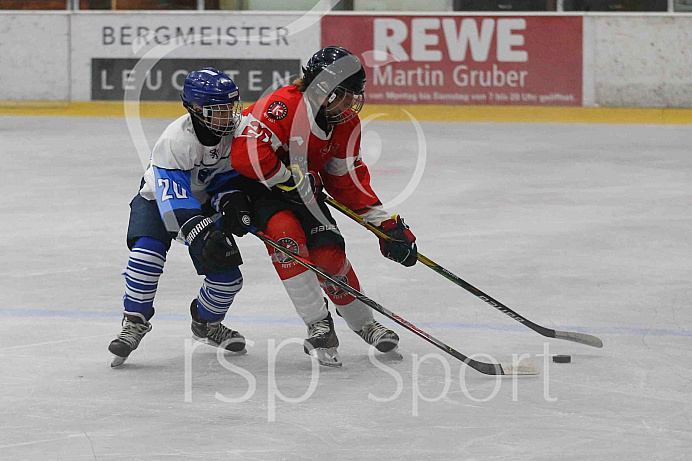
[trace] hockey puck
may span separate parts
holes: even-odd
[[[571,356],[567,355],[557,355],[553,356],[553,362],[558,363],[570,363],[571,361]]]

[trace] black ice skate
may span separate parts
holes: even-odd
[[[337,349],[339,342],[334,327],[333,321],[330,313],[328,312],[327,316],[322,320],[313,323],[308,325],[308,337],[304,342],[304,351],[318,361],[321,365],[331,367],[341,367],[342,365]]]
[[[199,317],[198,312],[197,300],[192,300],[191,309],[192,321],[191,328],[194,340],[216,347],[220,347],[226,350],[240,355],[246,353],[245,345],[246,345],[245,339],[239,332],[232,330],[221,324],[221,321],[211,322],[206,322]]]
[[[116,367],[122,365],[127,359],[132,351],[136,349],[144,336],[152,329],[151,323],[147,322],[136,316],[130,315],[124,315],[122,323],[122,330],[115,340],[110,343],[108,349],[114,356],[111,363],[111,367]]]
[[[398,350],[399,337],[395,332],[385,327],[375,320],[366,322],[362,329],[356,333],[364,339],[369,344],[375,347],[380,352],[385,353],[394,358],[402,359],[402,357]]]

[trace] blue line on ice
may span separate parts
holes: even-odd
[[[544,325],[555,329],[596,334],[614,334],[636,336],[663,336],[692,337],[692,330],[628,327],[611,326],[607,327],[559,326]],[[8,309],[0,308],[0,315],[14,317],[40,317],[108,319],[121,318],[122,312],[85,311],[69,310],[31,309]],[[467,323],[451,322],[419,322],[415,325],[428,329],[438,328],[451,329],[483,329],[513,331],[528,331],[528,329],[518,324]],[[227,316],[227,320],[232,323],[294,324],[303,325],[302,321],[296,317],[242,316]],[[189,315],[184,314],[156,313],[156,320],[163,321],[189,321]]]

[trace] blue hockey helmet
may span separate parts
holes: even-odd
[[[233,133],[239,122],[242,109],[242,103],[240,99],[238,88],[231,78],[222,72],[212,67],[206,67],[199,70],[190,72],[187,76],[184,83],[182,97],[183,104],[193,117],[197,117],[215,136],[225,136]]]

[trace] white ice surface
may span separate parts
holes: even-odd
[[[322,369],[312,380],[311,362],[297,342],[306,333],[272,268],[263,246],[250,235],[241,239],[245,285],[225,321],[254,342],[246,356],[216,356],[215,350],[202,344],[190,354],[189,305],[200,285],[184,248],[174,242],[159,288],[152,331],[122,368],[110,369],[107,345],[120,328],[128,203],[137,190],[142,169],[123,119],[0,117],[0,207],[2,219],[0,282],[0,460],[254,459],[569,460],[680,460],[692,458],[692,154],[692,127],[534,124],[422,123],[428,151],[424,174],[413,194],[395,208],[412,228],[425,255],[533,321],[551,328],[588,332],[604,339],[603,350],[541,337],[422,265],[406,269],[380,256],[376,238],[342,216],[336,216],[347,239],[347,251],[367,295],[466,355],[484,353],[501,362],[521,353],[541,364],[541,376],[516,379],[483,376],[388,320],[381,321],[399,331],[404,361],[375,366],[364,343],[338,319],[343,369]],[[385,202],[398,195],[413,175],[417,148],[415,132],[407,122],[373,122],[364,136],[375,189]],[[544,350],[573,356],[571,365],[543,364]],[[152,143],[169,120],[144,120],[144,130]],[[289,339],[274,361],[272,351]]]

